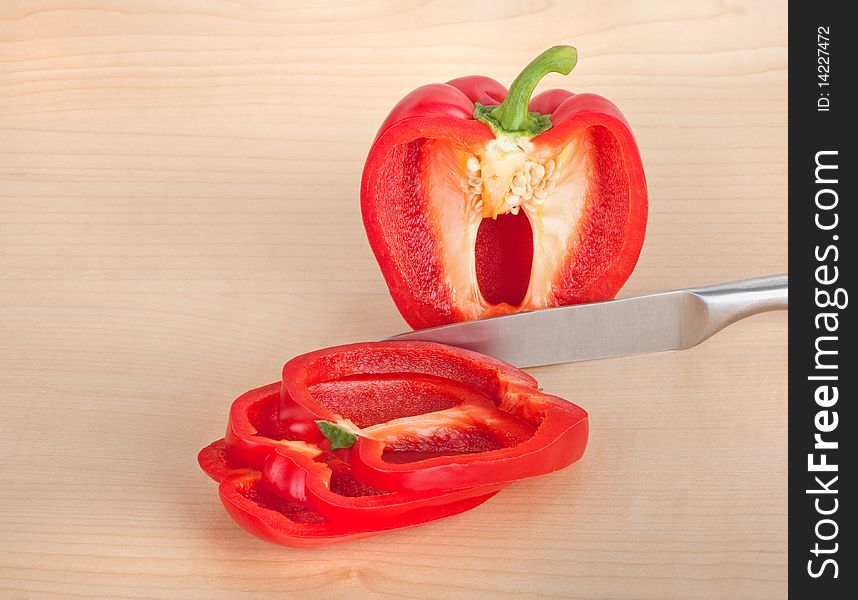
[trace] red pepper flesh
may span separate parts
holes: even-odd
[[[474,488],[443,490],[433,493],[418,491],[381,491],[367,485],[354,478],[348,465],[333,457],[329,462],[311,460],[305,457],[277,450],[269,458],[263,470],[263,475],[270,489],[282,496],[296,501],[333,520],[343,520],[351,523],[372,526],[378,523],[411,514],[418,510],[427,515],[427,508],[453,504],[475,497],[487,499],[502,488],[501,484]]]
[[[403,517],[381,520],[369,526],[347,520],[331,521],[313,510],[271,492],[264,484],[259,473],[250,472],[229,476],[220,482],[219,493],[226,510],[241,527],[253,535],[270,542],[292,547],[303,547],[320,546],[363,538],[385,532],[409,527],[444,518],[469,510],[484,502],[496,493],[462,499],[452,503],[415,510]]]
[[[603,97],[552,89],[529,99],[536,82],[549,71],[568,73],[578,56],[573,48],[558,45],[534,60],[508,90],[491,78],[475,76],[420,87],[403,98],[384,121],[367,158],[362,178],[361,207],[367,236],[397,307],[411,327],[418,328],[552,306],[613,299],[634,268],[643,242],[647,217],[647,189],[639,151],[627,121],[617,107]]]

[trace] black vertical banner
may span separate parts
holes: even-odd
[[[855,349],[855,331],[851,293],[857,293],[854,287],[856,222],[855,217],[855,150],[853,113],[858,105],[854,88],[853,56],[856,31],[843,2],[791,2],[789,8],[789,262],[790,290],[789,337],[789,581],[790,597],[836,599],[856,596],[856,576],[853,492],[856,482],[854,463],[856,431],[854,422],[858,368]]]

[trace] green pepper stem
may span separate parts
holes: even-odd
[[[528,105],[534,90],[539,81],[546,75],[553,72],[568,75],[574,67],[577,61],[577,51],[575,47],[561,45],[553,47],[545,51],[528,64],[513,82],[503,103],[491,110],[491,117],[504,131],[513,132],[532,131],[536,125],[534,117],[528,112]]]

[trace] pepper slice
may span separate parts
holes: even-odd
[[[475,76],[422,86],[401,100],[382,124],[366,160],[361,185],[361,206],[366,233],[395,303],[410,326],[420,328],[538,308],[612,299],[632,272],[642,247],[647,217],[647,189],[639,151],[627,121],[617,107],[603,97],[552,89],[530,99],[537,82],[549,72],[569,73],[577,60],[577,51],[567,45],[550,48],[528,65],[508,90],[491,78]]]
[[[284,365],[279,414],[284,422],[333,422],[356,435],[353,446],[333,452],[351,467],[353,476],[366,484],[386,490],[443,490],[494,485],[559,470],[582,457],[588,437],[588,418],[585,410],[563,399],[541,392],[532,376],[508,364],[471,351],[428,342],[383,342],[355,344],[315,351],[293,359]],[[459,403],[449,406],[444,391],[454,390]],[[319,442],[319,434],[314,432],[310,441]]]

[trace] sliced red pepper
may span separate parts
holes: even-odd
[[[396,305],[411,327],[419,328],[537,308],[612,299],[633,271],[643,243],[647,217],[647,189],[640,155],[628,123],[617,107],[601,96],[552,89],[530,99],[537,82],[549,72],[570,73],[578,57],[574,48],[559,45],[538,56],[514,81],[509,91],[491,78],[475,76],[419,87],[400,101],[382,124],[365,164],[361,190],[362,213],[367,235]]]
[[[226,437],[204,448],[199,454],[198,461],[203,470],[220,484],[220,496],[227,510],[242,527],[263,539],[291,546],[319,545],[363,537],[384,531],[415,525],[447,517],[469,509],[489,499],[500,489],[500,485],[434,492],[379,491],[352,478],[349,466],[313,444],[294,439],[277,418],[280,385],[276,383],[247,392],[237,399],[231,408]]]
[[[580,407],[540,392],[533,377],[500,361],[461,349],[424,342],[383,342],[348,345],[305,354],[286,363],[283,381],[245,393],[232,404],[225,438],[201,450],[198,462],[209,475],[220,482],[220,496],[229,513],[247,530],[270,541],[296,546],[330,543],[436,520],[467,510],[487,500],[510,481],[559,469],[580,457],[587,442],[587,415]],[[332,441],[348,440],[339,450]]]
[[[354,429],[356,440],[352,447],[334,452],[351,467],[352,476],[368,485],[387,490],[440,490],[487,486],[547,473],[567,466],[582,457],[588,437],[588,419],[585,410],[558,397],[542,393],[532,377],[510,365],[470,351],[426,342],[379,342],[348,345],[312,352],[289,361],[284,367],[281,397],[281,418],[330,421]],[[450,407],[445,393],[452,390],[459,403]]]

